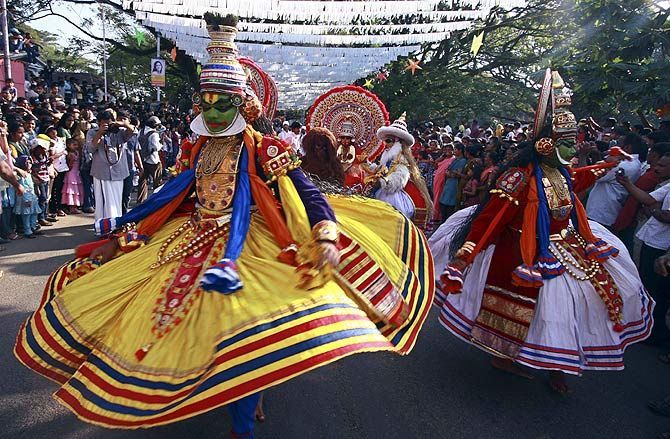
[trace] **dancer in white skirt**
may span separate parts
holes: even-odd
[[[619,370],[623,368],[623,353],[627,346],[648,337],[653,323],[651,315],[654,304],[645,291],[634,265],[623,244],[605,228],[587,220],[584,208],[575,194],[589,187],[625,154],[616,148],[610,150],[611,162],[585,168],[570,169],[566,167],[573,156],[576,127],[574,115],[567,110],[570,98],[559,74],[547,70],[534,126],[537,142],[522,149],[499,177],[489,199],[477,207],[461,211],[450,217],[430,239],[437,272],[442,273],[435,304],[441,308],[440,321],[454,335],[494,355],[493,366],[525,376],[530,375],[518,364],[550,371],[550,385],[558,393],[568,392],[564,373],[580,375],[585,370]],[[549,99],[552,104],[552,126],[544,127]]]

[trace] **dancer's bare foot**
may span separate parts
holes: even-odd
[[[255,419],[259,422],[264,422],[265,420],[265,415],[263,409],[263,404],[264,394],[262,393],[257,404],[255,412]]]
[[[503,371],[509,373],[528,379],[534,379],[533,375],[521,366],[515,363],[512,360],[495,357],[491,361],[491,365],[495,368]]]
[[[550,388],[555,392],[561,395],[565,395],[571,393],[572,393],[572,389],[570,389],[566,382],[565,375],[563,372],[557,371],[550,371],[549,384]]]

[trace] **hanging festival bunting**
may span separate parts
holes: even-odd
[[[319,94],[338,85],[350,84],[360,78],[371,77],[371,83],[363,83],[367,89],[388,79],[388,73],[379,68],[402,57],[410,57],[406,70],[414,75],[422,69],[418,61],[410,59],[425,44],[440,42],[450,37],[452,33],[469,28],[473,21],[485,19],[493,7],[510,8],[525,5],[525,0],[461,0],[457,2],[443,2],[435,0],[371,0],[332,1],[318,0],[260,0],[252,2],[245,0],[121,0],[121,6],[134,12],[136,18],[144,25],[156,30],[162,37],[172,40],[178,48],[202,64],[208,57],[206,49],[209,39],[203,16],[206,12],[239,15],[237,42],[240,54],[254,60],[266,73],[274,78],[281,98],[281,108],[304,108]],[[147,42],[148,35],[138,30],[134,35],[139,47]],[[473,38],[473,55],[478,53],[477,40]],[[483,33],[475,37],[482,41]]]

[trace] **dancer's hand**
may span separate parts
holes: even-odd
[[[99,260],[101,264],[103,264],[113,259],[116,254],[118,250],[118,243],[115,238],[110,240],[106,243],[97,248],[91,252],[90,258],[93,259]]]

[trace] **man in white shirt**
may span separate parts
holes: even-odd
[[[295,121],[291,124],[290,129],[292,134],[292,138],[290,140],[290,144],[296,154],[301,157],[305,154],[302,150],[302,144],[301,146],[303,136],[302,132],[302,125],[299,121]]]
[[[640,160],[640,154],[645,152],[646,146],[640,136],[631,132],[623,140],[622,150],[632,155],[632,160],[621,161],[618,165],[597,181],[590,193],[586,206],[586,210],[588,218],[601,224],[607,227],[611,226],[615,221],[628,195],[626,190],[616,179],[617,172],[623,172],[633,184],[635,183],[642,173],[642,166]]]
[[[152,116],[147,119],[144,127],[138,137],[138,142],[142,166],[139,170],[140,174],[139,179],[137,200],[138,204],[144,202],[148,196],[148,186],[149,178],[153,179],[153,185],[154,189],[160,185],[163,171],[159,153],[162,149],[159,131],[162,128],[160,119],[156,116]]]
[[[284,121],[282,124],[282,129],[278,136],[283,141],[290,144],[292,140],[293,134],[289,129],[289,125],[290,125],[288,121]]]
[[[670,304],[670,299],[667,288],[668,282],[654,270],[656,259],[665,255],[670,247],[670,182],[667,182],[670,177],[670,153],[666,153],[659,159],[654,168],[655,173],[659,181],[666,181],[666,183],[649,194],[637,187],[623,175],[616,178],[625,188],[646,210],[650,217],[640,229],[636,236],[643,243],[640,255],[640,276],[645,286],[656,302],[654,313],[655,322],[650,341],[661,343],[670,338],[670,333],[665,323],[665,316]]]

